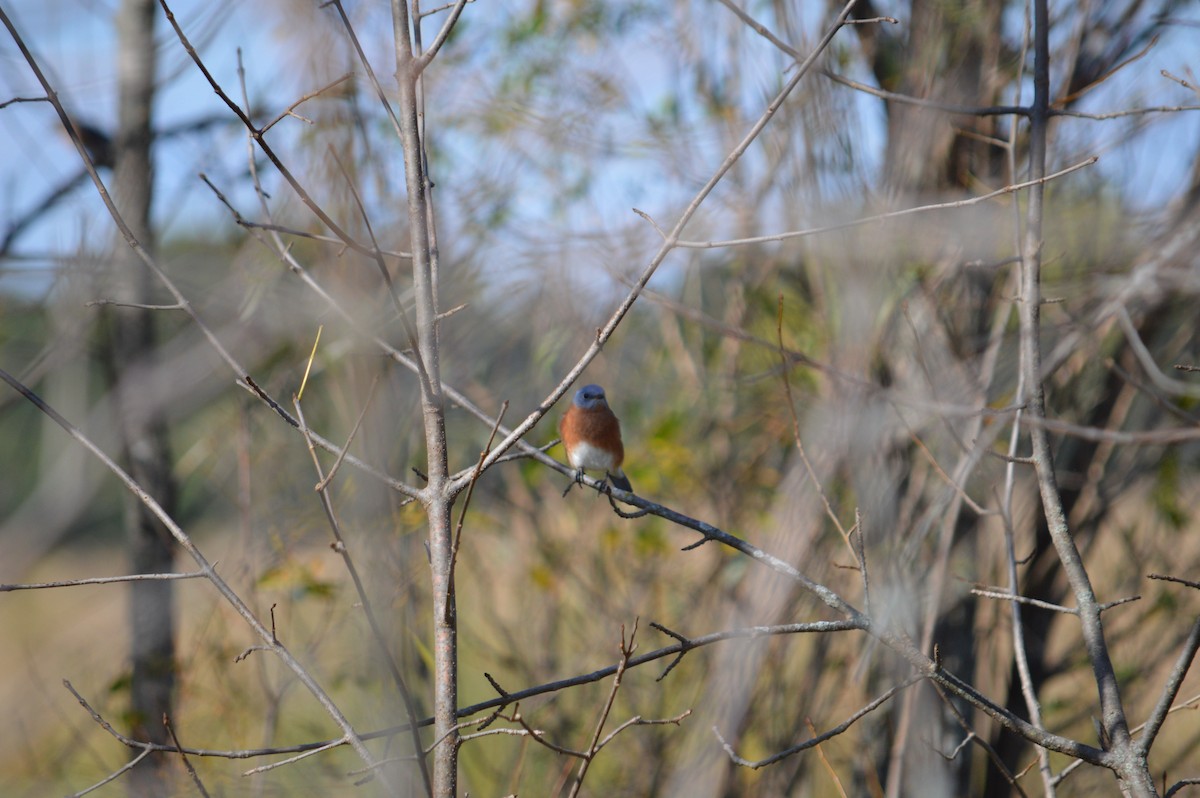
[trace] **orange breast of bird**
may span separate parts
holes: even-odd
[[[615,470],[620,468],[624,454],[619,422],[610,409],[606,407],[587,410],[572,405],[560,421],[559,429],[570,463],[577,468],[588,468],[600,470]]]

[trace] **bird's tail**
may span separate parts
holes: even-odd
[[[618,469],[616,473],[607,472],[607,475],[611,481],[614,487],[632,493],[632,486],[622,470]]]

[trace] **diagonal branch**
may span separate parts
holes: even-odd
[[[201,571],[182,573],[162,573],[142,574],[108,577],[98,577],[37,583],[13,584],[0,584],[0,592],[6,592],[22,590],[48,589],[72,586],[104,584],[141,581],[182,580],[187,579],[204,578],[208,575]]]
[[[1161,695],[1144,726],[1144,731],[1136,746],[1143,756],[1148,754],[1167,716],[1200,647],[1200,618],[1193,623],[1192,628],[1169,674]]]
[[[898,693],[921,680],[921,676],[913,676],[894,686],[861,708],[842,723],[823,733],[760,760],[747,760],[736,753],[733,747],[714,726],[713,730],[731,760],[737,765],[757,770],[763,767],[774,764],[795,754],[816,746],[845,732],[859,720],[885,703]]]
[[[964,199],[917,206],[859,218],[826,226],[746,238],[717,241],[677,241],[675,245],[681,248],[706,249],[756,245],[827,233],[926,212],[962,208],[982,203],[992,199],[1044,184],[1094,164],[1099,160],[1099,156],[1091,156],[1084,160],[1050,174],[1023,182],[1011,184],[981,195]],[[641,214],[645,218],[654,223],[645,214]]]
[[[414,66],[414,75],[419,76],[436,56],[438,52],[444,44],[453,30],[465,6],[469,0],[456,0],[452,7],[449,15],[433,41],[423,54],[416,58]],[[417,19],[414,24],[419,25],[421,20]]]

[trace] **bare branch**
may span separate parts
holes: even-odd
[[[1150,41],[1140,50],[1109,69],[1094,80],[1072,93],[1055,101],[1052,105],[1057,106],[1065,105],[1075,101],[1106,81],[1127,66],[1140,60],[1154,48],[1158,42],[1159,36],[1151,36]]]
[[[12,104],[44,102],[50,102],[49,97],[43,96],[41,97],[16,97],[0,103],[0,110]]]
[[[1196,619],[1168,676],[1159,699],[1145,724],[1143,733],[1137,744],[1137,748],[1143,756],[1147,756],[1167,716],[1200,647],[1200,619]]]
[[[1135,431],[1123,431],[1084,426],[1056,419],[1024,417],[1023,421],[1027,426],[1089,441],[1101,441],[1127,445],[1141,445],[1154,446],[1167,445],[1200,439],[1200,428],[1193,427]]]
[[[764,25],[756,20],[731,0],[719,0],[722,4],[731,11],[744,23],[759,35],[774,45],[784,53],[798,60],[802,58],[802,54],[773,33]]]
[[[721,241],[676,241],[674,245],[682,248],[705,249],[754,245],[816,235],[926,212],[966,207],[1019,191],[1039,186],[1096,163],[1100,156],[1091,156],[1085,160],[1046,176],[1006,186],[991,192],[972,198],[913,207],[826,226],[782,233]]]
[[[185,309],[183,305],[178,303],[167,305],[148,304],[124,302],[108,299],[98,299],[89,301],[85,303],[85,307],[106,306],[113,306],[137,309],[152,310],[170,310]]]
[[[712,728],[714,733],[720,741],[724,750],[735,764],[755,770],[773,764],[842,734],[859,720],[885,703],[896,694],[922,679],[920,676],[912,676],[902,683],[894,686],[850,716],[847,720],[826,732],[763,759],[754,761],[745,759],[738,755],[731,744],[727,742],[716,727]]]
[[[312,92],[305,94],[286,109],[269,122],[261,129],[261,133],[265,133],[280,121],[289,116],[297,116],[292,112],[302,104],[349,80],[354,77],[354,73],[350,72],[345,74],[322,87]]]
[[[1026,605],[1065,614],[1078,615],[1077,609],[1009,593],[1001,590],[972,588],[971,594],[987,598],[992,598],[1020,603]]]
[[[1152,356],[1134,326],[1124,305],[1117,308],[1116,318],[1139,363],[1156,387],[1170,394],[1188,396],[1194,398],[1200,397],[1200,386],[1180,380],[1173,379],[1164,374],[1154,361]]]
[[[1163,798],[1170,798],[1186,786],[1200,785],[1200,778],[1187,778],[1175,782],[1164,794]]]
[[[121,767],[97,783],[81,791],[72,794],[67,798],[79,798],[98,789],[115,780],[125,773],[131,770],[136,766],[144,759],[154,752],[152,748],[146,748],[127,762]]]
[[[1023,106],[968,106],[916,97],[880,89],[829,71],[821,71],[824,76],[837,83],[885,100],[907,104],[958,115],[983,117],[1012,115],[1017,116],[1027,116],[1030,110]]]
[[[344,744],[349,741],[344,739],[339,740],[328,743],[280,761],[253,768],[244,772],[242,776],[249,776],[264,772],[291,764],[327,750],[331,750]],[[367,764],[369,768],[375,769],[377,763],[373,762]]]
[[[1160,74],[1161,76],[1177,83],[1184,88],[1193,92],[1200,96],[1200,88],[1192,84],[1188,81],[1173,74],[1165,69],[1161,69]]]
[[[934,683],[934,689],[942,700],[944,705],[967,735],[949,758],[955,758],[960,750],[971,742],[975,743],[985,751],[989,759],[1013,789],[1023,798],[1028,798],[1026,793],[1013,775],[1004,764],[996,750],[984,739],[975,732],[954,702],[948,698],[942,688]]]
[[[345,11],[340,0],[330,0],[323,5],[332,7],[336,9],[359,60],[366,72],[370,83],[375,90],[377,97],[392,123],[394,131],[399,138],[401,132],[399,119],[366,55]]]
[[[203,784],[198,774],[184,751],[183,751],[178,738],[168,716],[164,714],[162,721],[168,732],[192,781],[195,785],[203,798],[211,798]]]
[[[1153,574],[1149,574],[1147,578],[1154,580],[1172,582],[1184,585],[1196,589],[1200,590],[1200,582],[1185,579],[1169,575]]]
[[[37,583],[11,584],[0,584],[0,592],[6,592],[24,590],[46,589],[86,585],[106,584],[139,581],[170,580],[177,580],[201,578],[207,578],[207,574],[203,570],[194,572],[176,573],[138,574],[122,576],[106,577],[97,577]],[[214,561],[213,568],[218,564]]]
[[[431,44],[415,61],[413,77],[419,76],[432,61],[446,41],[453,30],[465,6],[469,0],[455,0],[451,12]]]
[[[841,535],[857,566],[861,569],[863,566],[852,544],[848,533],[830,504],[823,485],[821,485],[815,470],[805,451],[800,433],[800,425],[788,376],[787,363],[783,338],[783,315],[784,302],[783,295],[779,294],[777,301],[776,330],[778,349],[783,365],[781,377],[790,418],[792,422],[793,442],[805,467],[807,474],[819,496],[826,514]]]
[[[367,393],[367,397],[346,441],[337,455],[333,464],[326,475],[320,478],[318,483],[314,486],[314,490],[320,492],[325,490],[336,474],[361,426],[363,420],[369,408],[379,381],[378,373],[373,379]],[[306,439],[310,442],[311,451],[311,438],[308,434],[307,425],[304,429]]]
[[[601,711],[591,740],[587,749],[583,754],[578,773],[569,793],[569,798],[574,798],[578,795],[591,764],[601,747],[600,738],[622,683],[623,676],[636,646],[635,642],[639,619],[635,619],[627,641],[626,639],[624,623],[621,627],[621,638],[619,646],[620,657],[609,693]]]
[[[344,246],[344,242],[333,236],[322,235],[300,230],[283,225],[271,223],[256,222],[237,216],[235,223],[248,230],[257,229],[266,231],[277,232],[306,239]],[[379,254],[400,259],[411,259],[411,253],[401,251],[381,250]],[[217,194],[219,199],[225,202],[225,198],[218,192],[205,173],[201,173],[197,176]]]
[[[454,7],[457,3],[447,3],[431,9],[421,11],[419,15],[420,20]],[[466,0],[467,3],[472,3],[476,0]]]
[[[1200,111],[1200,105],[1180,105],[1176,106],[1158,106],[1139,108],[1103,113],[1092,113],[1062,110],[1051,110],[1050,116],[1067,117],[1099,121],[1134,116],[1138,116],[1150,114],[1186,112],[1191,111]]]

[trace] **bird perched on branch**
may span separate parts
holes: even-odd
[[[625,491],[632,492],[631,485],[621,468],[624,454],[619,421],[608,405],[604,389],[597,384],[589,384],[579,389],[559,424],[559,430],[569,463],[577,470],[576,482],[580,481],[585,469],[603,471],[614,486]]]

